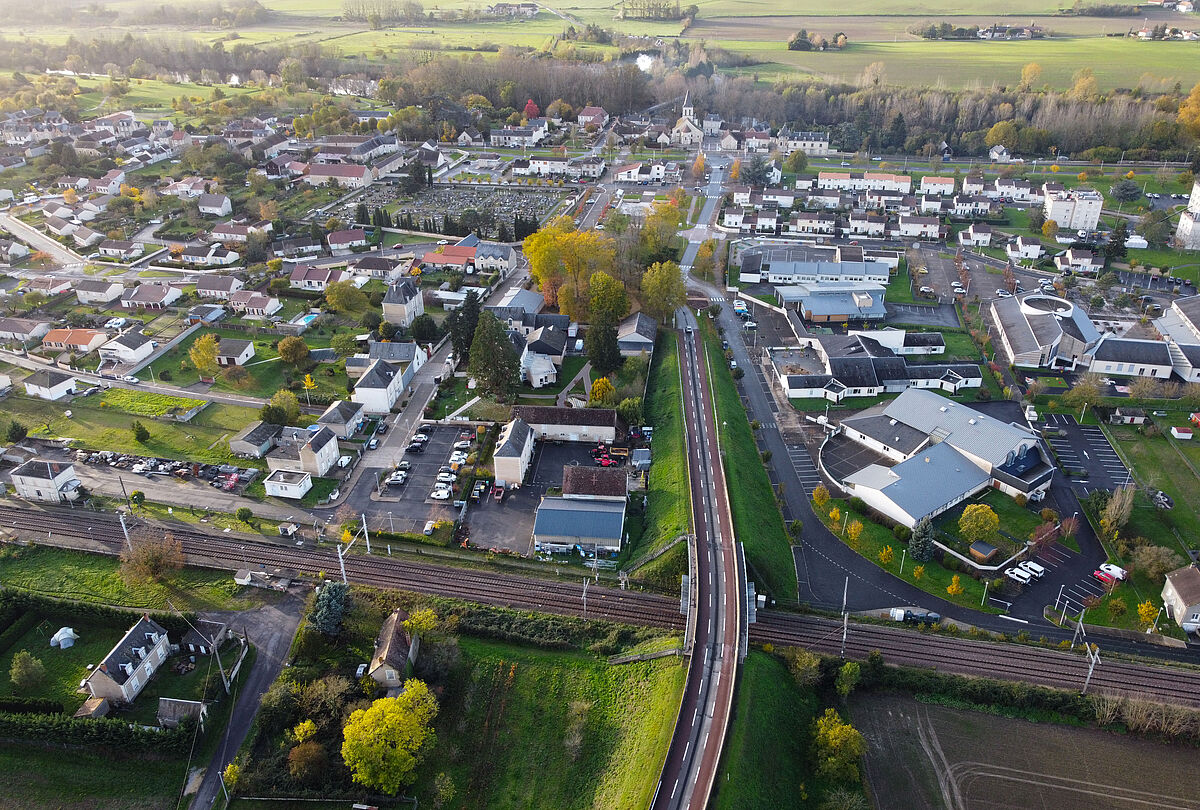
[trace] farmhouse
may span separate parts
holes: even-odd
[[[12,471],[11,479],[15,494],[26,499],[58,503],[67,500],[76,500],[81,484],[74,472],[73,465],[41,459],[32,459],[23,463]]]
[[[76,384],[76,378],[72,375],[50,369],[43,369],[33,373],[23,381],[27,395],[52,401],[60,400],[74,391]]]
[[[121,703],[132,703],[171,652],[166,630],[144,614],[109,653],[91,672],[85,680],[85,685],[93,697]]]

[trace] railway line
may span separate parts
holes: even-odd
[[[888,663],[932,669],[945,673],[1025,682],[1072,690],[1082,688],[1088,662],[1077,654],[1024,645],[990,643],[872,624],[850,624],[845,657],[861,661],[877,649]],[[583,613],[579,587],[571,583],[433,565],[390,558],[374,559],[359,555],[346,555],[347,576],[355,583],[462,599],[490,605],[575,616]],[[172,530],[192,564],[234,570],[252,561],[257,567],[311,574],[337,571],[337,554],[323,549],[299,548],[178,528]],[[29,508],[0,505],[0,527],[38,542],[115,555],[120,553],[125,541],[118,520],[110,514],[53,508]],[[1108,691],[1200,708],[1200,670],[1107,660],[1096,668],[1088,691]],[[683,624],[676,599],[639,592],[589,587],[587,617],[680,630]],[[801,646],[835,656],[841,649],[841,622],[816,616],[760,611],[757,623],[749,626],[752,643]]]

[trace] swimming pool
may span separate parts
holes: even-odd
[[[303,313],[292,319],[291,323],[306,326],[306,327],[311,325],[313,321],[320,317],[318,313]]]

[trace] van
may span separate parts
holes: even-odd
[[[342,455],[339,459],[337,463],[339,468],[345,468],[349,466],[352,460],[350,456],[346,455]]]

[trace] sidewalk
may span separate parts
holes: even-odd
[[[590,362],[587,362],[577,375],[568,382],[557,396],[556,401],[557,406],[562,407],[566,405],[569,393],[574,387],[576,382],[582,379],[585,389],[586,394],[590,398],[592,383],[590,376],[592,366]]]

